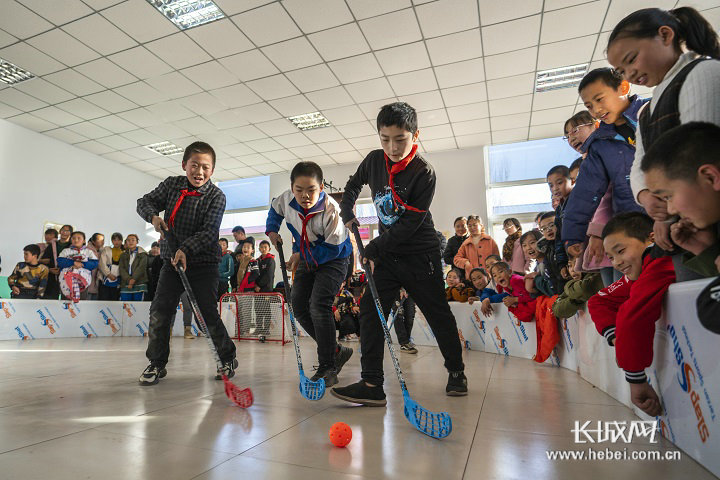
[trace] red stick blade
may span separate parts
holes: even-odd
[[[247,408],[251,406],[254,400],[252,392],[250,388],[240,388],[235,385],[223,374],[223,379],[226,395],[233,403],[242,408]]]

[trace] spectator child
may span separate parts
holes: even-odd
[[[502,252],[503,261],[509,262],[514,273],[524,275],[531,270],[531,260],[525,257],[520,244],[520,238],[522,235],[522,226],[517,218],[509,218],[504,220],[503,225],[503,229],[507,235]]]
[[[105,238],[103,234],[98,233],[94,233],[91,237],[87,245],[95,254],[98,259],[100,258],[100,254],[104,247]],[[88,288],[88,300],[98,300],[99,284],[99,268],[97,268],[92,271],[92,280],[90,285]]]
[[[536,264],[535,271],[524,276],[525,286],[526,290],[534,296],[544,295],[550,297],[554,295],[553,281],[547,268],[544,261],[544,253],[538,246],[538,242],[542,239],[542,235],[538,230],[533,230],[524,234],[521,238],[521,244],[527,256],[535,260]]]
[[[567,257],[564,250],[560,246],[556,238],[557,232],[557,227],[555,221],[555,212],[547,212],[541,217],[540,224],[540,232],[543,236],[543,240],[539,240],[536,247],[542,251],[545,273],[550,278],[552,289],[552,295],[562,293],[566,281],[567,273]]]
[[[119,261],[120,287],[120,301],[133,301],[138,302],[143,301],[145,293],[147,292],[149,280],[148,273],[148,256],[142,247],[138,247],[138,237],[134,234],[129,234],[126,238],[126,249],[122,254]]]
[[[240,226],[235,226],[232,230],[232,234],[237,244],[235,248],[234,255],[235,260],[234,265],[234,272],[230,279],[230,285],[233,291],[237,291],[237,286],[238,274],[237,270],[239,265],[237,261],[237,257],[242,254],[242,247],[246,240],[251,241],[254,251],[255,245],[254,237],[250,236],[249,238],[246,234],[244,227]]]
[[[80,300],[87,299],[87,289],[92,280],[92,270],[97,268],[98,261],[93,251],[85,246],[85,234],[80,231],[75,231],[70,236],[71,245],[61,251],[58,258],[58,266],[61,268],[59,277],[61,292],[64,298],[71,300],[76,303]]]
[[[572,185],[574,186],[576,182],[580,167],[581,163],[582,163],[583,157],[579,157],[573,161],[569,167],[569,177]]]
[[[17,264],[12,273],[7,279],[9,287],[11,288],[11,298],[18,299],[34,299],[43,298],[44,293],[47,286],[49,271],[48,267],[39,263],[40,248],[35,243],[27,246],[23,249],[24,261]]]
[[[151,243],[151,248],[148,257],[148,273],[149,279],[148,288],[148,292],[145,298],[146,301],[152,301],[154,297],[163,263],[160,253],[160,248],[159,243],[156,241]]]
[[[479,217],[471,214],[468,219],[469,238],[464,241],[454,258],[454,265],[459,268],[464,270],[465,278],[468,278],[470,272],[473,268],[477,268],[483,266],[487,256],[492,254],[499,255],[500,252],[496,243],[489,235],[484,232],[484,227]]]
[[[498,294],[493,288],[486,288],[490,281],[487,272],[482,268],[476,268],[471,271],[470,275],[470,279],[475,290],[474,295],[468,298],[468,302],[472,304],[477,301],[481,302],[486,299],[489,299],[491,303],[500,303],[504,297],[509,295],[506,293]]]
[[[276,266],[274,256],[270,253],[271,249],[271,242],[264,240],[260,242],[259,248],[261,254],[258,260],[259,275],[256,281],[255,291],[266,293],[271,292],[274,284],[274,277]]]
[[[509,311],[515,315],[518,320],[525,322],[529,322],[534,320],[536,300],[531,297],[524,285],[524,280],[522,276],[513,274],[508,264],[504,262],[500,262],[492,266],[491,274],[496,284],[499,293],[506,293],[510,294],[502,299],[503,304],[507,307]],[[487,315],[486,311],[492,311],[489,298],[483,301],[483,312]]]
[[[60,289],[58,277],[59,273],[59,269],[57,266],[57,258],[62,249],[59,244],[58,235],[58,231],[52,228],[45,231],[45,241],[47,245],[38,262],[48,267],[49,271],[47,287],[44,294],[44,299],[50,299],[57,300],[60,295]],[[73,228],[68,226],[65,227]],[[69,246],[69,244],[64,247]]]
[[[237,277],[237,287],[236,291],[240,293],[254,292],[259,271],[257,262],[254,258],[254,242],[246,239],[242,244],[241,253],[236,255],[236,259],[238,264]]]
[[[119,265],[120,258],[123,252],[123,237],[121,233],[115,231],[111,236],[112,247],[104,247],[101,252],[98,267],[99,272],[98,277],[99,279],[98,294],[100,300],[106,300],[115,301],[119,300],[120,292],[119,288],[120,284]]]
[[[359,332],[359,317],[358,319],[359,308],[356,304],[355,299],[350,291],[345,288],[345,284],[343,283],[340,290],[333,303],[333,314],[335,319],[336,327],[338,331],[338,341],[346,341],[357,340],[357,335]]]
[[[448,301],[454,301],[463,303],[467,302],[469,297],[474,293],[473,290],[463,283],[460,278],[460,273],[455,269],[451,269],[446,276],[446,282],[447,286],[446,291],[446,297]]]
[[[218,300],[219,302],[223,294],[228,294],[230,278],[233,274],[234,268],[233,252],[228,249],[228,241],[224,238],[219,238],[219,243],[221,251],[221,260],[219,266],[218,295]]]

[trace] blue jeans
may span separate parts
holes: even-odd
[[[139,301],[137,302],[143,301],[145,293],[146,292],[131,292],[125,293],[121,292],[120,295],[120,300],[123,301]]]

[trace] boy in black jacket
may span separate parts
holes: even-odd
[[[258,262],[259,274],[255,282],[256,284],[255,291],[261,293],[268,293],[273,291],[275,270],[276,266],[274,256],[270,253],[271,247],[271,242],[264,240],[260,242],[259,247],[261,255],[257,260]]]
[[[456,322],[445,297],[439,242],[429,209],[434,195],[436,180],[434,170],[417,152],[418,129],[416,111],[406,103],[399,102],[383,106],[376,121],[382,148],[369,153],[346,185],[341,204],[341,216],[349,228],[358,223],[352,209],[363,186],[369,185],[380,223],[380,236],[367,243],[364,261],[373,271],[383,310],[386,314],[403,286],[426,316],[445,360],[445,366],[450,373],[445,393],[452,396],[467,394],[467,384]],[[383,330],[371,295],[365,294],[360,301],[360,328],[362,380],[349,386],[332,388],[331,393],[342,400],[370,406],[384,406],[386,402],[383,386]]]
[[[182,162],[186,175],[169,177],[156,188],[137,201],[137,212],[146,221],[152,224],[161,235],[161,256],[164,260],[154,298],[150,308],[149,340],[146,355],[151,362],[138,379],[142,386],[154,385],[167,374],[165,367],[168,361],[171,329],[177,306],[184,288],[175,266],[182,265],[186,270],[187,276],[223,365],[217,372],[216,379],[221,380],[223,374],[232,377],[237,364],[235,357],[235,347],[220,318],[217,305],[218,265],[220,259],[219,230],[226,203],[225,194],[209,180],[215,168],[216,155],[211,146],[203,142],[194,142],[185,149]],[[172,247],[164,238],[164,233],[171,231]],[[165,212],[163,219],[158,215],[161,210]]]

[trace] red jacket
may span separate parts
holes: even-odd
[[[654,258],[646,252],[643,261],[641,274],[636,281],[630,281],[626,276],[602,290],[588,300],[588,310],[599,333],[605,337],[611,345],[614,338],[618,366],[625,370],[627,380],[633,383],[642,383],[647,381],[643,370],[651,365],[653,358],[653,346],[655,323],[661,315],[663,299],[670,284],[675,283],[675,273],[671,257]]]
[[[510,278],[510,286],[508,289],[504,289],[501,285],[497,285],[497,290],[499,294],[505,292],[509,294],[518,298],[518,304],[527,303],[531,303],[534,299],[530,295],[528,291],[526,290],[523,277],[516,274],[512,274]]]

